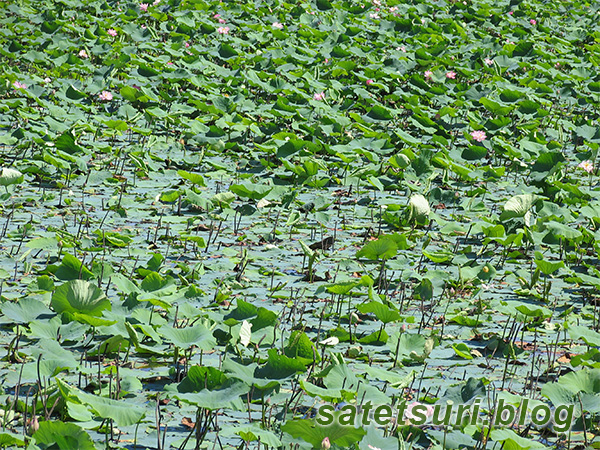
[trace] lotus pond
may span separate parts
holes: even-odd
[[[322,449],[591,449],[600,447],[600,187],[598,179],[600,80],[600,6],[592,2],[397,0],[286,2],[277,0],[253,1],[157,0],[153,3],[59,0],[41,2],[0,0],[0,318],[0,447],[38,449]],[[324,405],[466,404],[482,399],[481,417],[491,416],[499,400],[518,406],[525,397],[534,405],[574,405],[573,426],[565,432],[532,423],[500,427],[471,422],[448,427],[397,420],[388,426],[316,426],[315,414]]]

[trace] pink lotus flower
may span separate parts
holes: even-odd
[[[284,27],[284,25],[278,22],[273,22],[272,27],[274,28],[283,29]]]
[[[214,14],[213,17],[214,18],[216,19],[220,18],[220,14],[216,13],[218,14]]]
[[[219,27],[217,30],[218,33],[221,34],[229,34],[230,28],[226,26],[224,27]]]
[[[14,81],[16,82],[13,82],[13,87],[16,89],[25,89],[28,87],[25,84],[18,81]]]
[[[432,76],[433,76],[433,72],[429,70],[428,70],[424,72],[424,76],[426,80],[431,80]]]
[[[538,22],[534,19],[531,19],[530,22],[532,25],[536,25],[537,23]]]
[[[153,6],[157,6],[160,2],[162,0],[156,0],[153,2]]]
[[[321,93],[315,93],[313,97],[314,100],[321,101],[325,99],[325,93],[323,92],[319,92]]]
[[[374,81],[372,79],[368,79],[367,78],[366,83],[367,86],[373,84]]]
[[[508,14],[512,16],[514,12],[513,11],[509,11]]]
[[[222,18],[219,18],[218,21],[219,23],[224,24],[226,23],[226,20]]]
[[[101,91],[103,92],[99,94],[99,99],[102,101],[111,101],[113,98],[113,94],[108,91]]]
[[[592,173],[594,169],[594,167],[591,161],[587,160],[583,161],[577,166],[577,167],[582,169],[588,173]]]
[[[407,409],[405,413],[405,417],[408,419],[419,419],[422,417],[418,417],[413,414],[412,410],[417,406],[423,406],[427,407],[425,413],[426,417],[430,417],[433,415],[434,411],[434,407],[430,405],[426,405],[415,401],[407,405]]]
[[[79,51],[78,56],[81,58],[85,59],[89,57],[85,49],[83,49]]]
[[[330,441],[328,437],[326,437],[322,440],[321,445],[321,449],[324,450],[329,450],[331,446],[331,445]]]
[[[446,73],[446,77],[449,79],[455,79],[457,74],[455,74],[457,73],[451,70]]]
[[[190,46],[189,42],[185,42],[184,46],[186,47],[184,48],[189,48]]]
[[[107,30],[107,34],[113,37],[116,37],[117,35],[117,31],[111,28]]]
[[[140,3],[139,6],[140,10],[144,12],[147,12],[147,10],[149,6],[149,4],[147,3]]]
[[[51,81],[51,78],[47,77],[45,78],[44,78],[43,82],[46,84],[51,83],[52,79]]]
[[[490,66],[493,65],[494,61],[492,59],[488,58],[487,57],[484,61],[486,65]]]
[[[380,17],[378,13],[370,13],[369,16],[372,19],[379,19]]]
[[[485,132],[481,130],[475,130],[470,133],[473,139],[474,140],[478,142],[483,142],[487,137]]]

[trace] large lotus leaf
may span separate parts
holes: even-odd
[[[542,387],[541,394],[552,402],[556,406],[574,404],[577,415],[581,414],[581,410],[593,413],[600,413],[600,369],[585,368],[576,372],[571,372],[560,377],[556,383],[547,383]]]
[[[380,320],[385,324],[399,320],[401,317],[399,313],[395,310],[377,301],[371,301],[371,302],[364,304],[359,305],[357,308],[362,314],[368,313],[372,313]]]
[[[554,221],[548,221],[545,225],[551,234],[557,237],[571,240],[580,238],[583,235],[580,231],[570,226]]]
[[[240,197],[244,198],[248,198],[254,200],[259,200],[265,197],[269,194],[273,187],[259,184],[247,183],[242,184],[238,184],[230,186],[230,191],[236,194]]]
[[[424,361],[433,349],[434,343],[433,339],[429,339],[424,336],[417,334],[401,333],[393,336],[388,340],[387,345],[394,354],[397,354],[397,361],[407,365],[412,363]]]
[[[231,358],[228,358],[223,361],[222,368],[230,377],[241,381],[248,385],[261,390],[268,390],[281,386],[278,381],[255,377],[255,373],[259,371],[257,363],[252,363],[248,365],[245,365],[238,363]]]
[[[435,263],[443,263],[453,259],[455,255],[454,252],[443,250],[434,251],[430,252],[422,249],[422,254],[430,260]]]
[[[183,170],[178,170],[178,175],[196,185],[201,186],[205,186],[204,178],[199,174],[195,173],[191,173]]]
[[[0,448],[6,448],[10,446],[23,446],[25,443],[24,438],[22,434],[17,434],[9,432],[0,432]]]
[[[253,424],[251,425],[241,426],[237,425],[230,428],[231,430],[235,430],[235,434],[242,438],[246,442],[260,441],[266,448],[279,448],[283,445],[275,433],[263,429],[257,424]]]
[[[223,318],[228,319],[234,319],[237,321],[242,321],[256,316],[258,312],[258,308],[252,304],[243,300],[239,298],[236,301],[238,306]]]
[[[67,312],[68,313],[78,313],[96,317],[101,316],[103,311],[111,308],[111,303],[101,290],[90,282],[82,280],[72,280],[56,288],[51,300],[51,305],[57,313]]]
[[[416,376],[416,370],[404,371],[393,371],[387,370],[377,367],[371,366],[367,364],[359,364],[355,366],[359,372],[362,371],[372,379],[387,382],[393,387],[397,389],[405,388],[411,384]]]
[[[56,139],[55,144],[56,148],[70,154],[82,153],[85,150],[77,144],[75,137],[72,130],[66,130]]]
[[[42,302],[32,298],[24,298],[16,302],[9,302],[5,303],[1,306],[1,310],[4,315],[14,321],[15,323],[28,324],[42,315],[52,315],[52,311],[45,306]]]
[[[349,394],[345,393],[339,388],[323,388],[319,386],[313,384],[306,380],[300,380],[300,385],[305,392],[310,396],[315,397],[317,396],[323,400],[329,402],[338,402],[342,399],[349,399],[354,396]]]
[[[138,423],[144,417],[145,413],[144,408],[133,406],[129,400],[120,400],[120,401],[85,393],[79,395],[79,400],[88,405],[103,419],[113,419],[116,424],[123,427]]]
[[[256,370],[255,375],[259,378],[266,378],[276,380],[286,378],[301,372],[305,372],[307,367],[299,360],[294,358],[290,358],[285,355],[279,355],[275,349],[270,349],[268,352],[268,359],[266,364],[262,367]]]
[[[440,401],[445,402],[451,401],[456,405],[469,403],[478,398],[485,398],[486,393],[486,389],[485,385],[481,379],[471,378],[457,385],[451,387],[446,390],[446,392]]]
[[[183,402],[194,406],[198,408],[203,408],[214,411],[219,409],[228,408],[240,410],[243,409],[246,403],[241,398],[241,396],[247,394],[251,389],[249,385],[240,381],[235,380],[227,383],[218,389],[211,390],[207,389],[194,393],[176,393],[171,396]]]
[[[492,113],[497,115],[502,116],[509,114],[515,107],[509,106],[505,106],[487,98],[483,97],[479,101],[482,105]]]
[[[360,285],[360,283],[356,281],[345,281],[339,282],[326,286],[327,291],[335,294],[342,295],[346,295],[352,291],[356,287]]]
[[[74,449],[85,450],[95,450],[96,448],[89,434],[80,427],[72,423],[67,423],[60,421],[44,421],[39,424],[39,429],[34,433],[33,437],[37,446],[43,449],[53,449],[57,448],[61,450],[70,450]]]
[[[389,336],[385,330],[386,329],[380,329],[358,339],[358,343],[369,345],[375,345],[379,346],[385,344],[389,338]]]
[[[505,450],[511,450],[546,449],[547,447],[542,443],[535,440],[522,437],[520,435],[509,429],[494,429],[491,433],[491,438],[495,441],[502,442],[502,448]]]
[[[523,303],[519,302],[510,302],[510,301],[505,304],[514,306],[515,310],[527,317],[534,317],[547,318],[552,316],[552,311],[545,307],[536,305],[531,307],[531,308],[527,305]]]
[[[279,317],[276,313],[264,307],[258,308],[256,317],[249,322],[252,326],[252,331],[256,332],[261,329],[271,326],[275,325]]]
[[[359,444],[359,450],[371,450],[375,448],[382,450],[399,450],[399,441],[397,437],[392,436],[384,437],[384,431],[379,429],[372,423],[366,430],[368,432],[363,437]]]
[[[194,325],[196,326],[181,328],[174,328],[170,326],[162,326],[159,331],[163,338],[171,342],[178,348],[187,349],[194,345],[203,350],[212,350],[216,345],[216,341],[211,332],[208,328],[201,324]]]
[[[535,194],[520,194],[512,197],[505,203],[503,212],[500,217],[500,220],[504,221],[511,218],[520,217],[524,217],[542,197]]]
[[[356,256],[359,258],[364,257],[371,260],[377,260],[381,259],[385,260],[393,257],[396,255],[398,248],[396,242],[391,238],[387,236],[383,236],[383,237],[371,242],[367,243],[362,249],[357,252]]]
[[[176,391],[180,393],[197,392],[207,389],[212,390],[220,388],[228,379],[224,373],[216,368],[196,365],[190,368],[186,376],[179,384],[173,385],[169,385],[166,390]]]
[[[67,400],[72,400],[88,406],[92,410],[102,419],[112,419],[119,426],[123,427],[133,425],[139,422],[145,416],[145,411],[143,407],[133,405],[129,400],[116,400],[87,393],[73,386],[71,386],[59,379],[56,379],[58,386],[63,397]]]
[[[428,430],[428,435],[437,441],[441,444],[444,444],[444,448],[449,450],[452,449],[460,449],[475,448],[478,442],[470,436],[457,430],[449,431],[446,429],[442,430]]]
[[[555,170],[560,167],[561,162],[566,161],[564,156],[561,152],[557,151],[555,152],[551,152],[541,153],[536,160],[535,164],[533,165],[532,170],[538,172],[542,172],[542,175],[545,175],[547,171]]]
[[[94,278],[94,274],[86,267],[83,264],[79,259],[69,253],[65,253],[61,263],[54,273],[57,278],[64,281],[82,279],[86,280]]]
[[[542,259],[535,259],[534,261],[538,269],[545,275],[549,275],[553,273],[564,266],[564,261],[549,261]]]
[[[311,363],[315,360],[320,362],[320,356],[315,346],[307,335],[307,334],[298,330],[296,330],[291,333],[287,347],[284,350],[286,356],[297,359],[300,361],[307,363]]]
[[[473,145],[466,148],[461,154],[462,158],[468,161],[473,161],[480,160],[486,157],[488,150],[484,147],[480,145]]]
[[[34,358],[40,358],[40,374],[47,376],[55,376],[60,372],[69,369],[73,369],[78,367],[78,362],[75,358],[74,354],[70,351],[62,347],[57,341],[49,339],[44,339],[39,342],[38,346],[33,349],[31,353]]]
[[[144,291],[151,292],[157,291],[163,288],[168,285],[168,280],[165,280],[161,275],[156,272],[151,272],[143,279],[140,286]]]
[[[419,299],[426,301],[432,300],[434,291],[433,292],[434,287],[432,281],[428,278],[423,278],[419,284],[415,287],[414,291],[415,295],[417,295]]]
[[[573,367],[577,367],[581,365],[587,366],[595,368],[600,368],[600,352],[597,348],[593,348],[586,352],[586,353],[574,355],[571,360],[571,364]]]
[[[600,369],[586,369],[588,368],[575,372],[571,372],[560,377],[556,383],[550,383],[543,386],[542,391],[542,395],[551,398],[548,394],[553,391],[553,386],[562,386],[574,394],[583,393],[595,394],[600,395]]]
[[[343,387],[344,390],[352,391],[356,389],[361,383],[354,372],[345,364],[337,364],[331,368],[326,375],[323,381],[326,387],[330,389],[339,388]]]
[[[379,105],[374,105],[369,111],[363,118],[367,121],[388,121],[394,119],[391,111],[384,107]]]
[[[569,334],[573,340],[581,339],[588,345],[595,347],[600,347],[600,333],[590,328],[583,326],[571,326],[568,328]]]
[[[296,438],[300,438],[313,445],[313,448],[322,448],[320,443],[327,437],[332,444],[339,446],[338,448],[349,448],[354,446],[366,433],[363,429],[346,426],[339,424],[335,417],[331,425],[323,426],[317,425],[313,419],[296,419],[286,422],[280,429]]]
[[[594,220],[596,222],[600,221],[600,204],[596,203],[590,203],[582,208],[581,207],[581,212],[584,216]]]
[[[461,342],[453,344],[452,343],[452,347],[457,356],[458,356],[465,359],[473,359],[473,356],[471,355],[469,347],[465,343]]]

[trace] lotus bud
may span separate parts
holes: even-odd
[[[33,435],[39,428],[39,423],[37,418],[38,417],[34,415],[32,418],[27,421],[28,426],[27,429],[29,435]]]
[[[415,194],[411,196],[409,203],[408,208],[409,221],[416,222],[420,224],[424,224],[428,221],[430,213],[430,208],[428,200],[424,196],[420,194]]]

